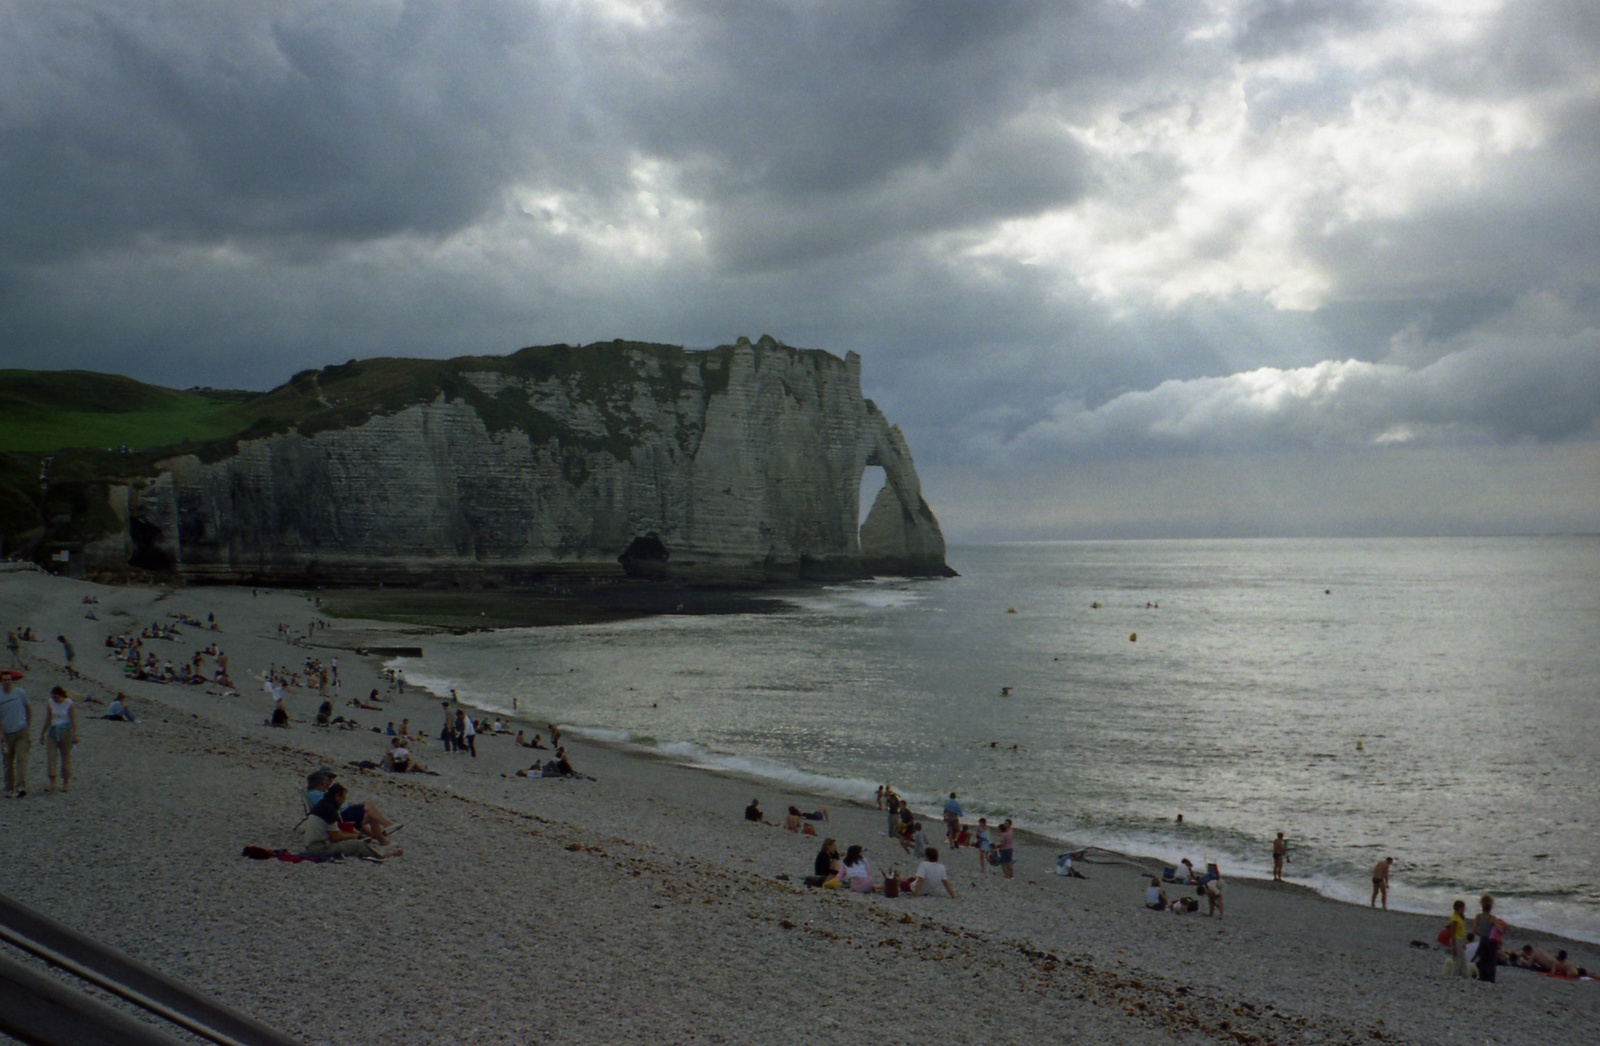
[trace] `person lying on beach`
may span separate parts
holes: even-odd
[[[960,900],[950,881],[945,866],[939,861],[939,850],[930,846],[923,851],[924,859],[917,869],[912,881],[910,896],[919,897],[924,887],[934,882],[941,882],[952,899]]]
[[[1181,915],[1186,914],[1190,914],[1198,911],[1199,905],[1198,900],[1192,897],[1182,897],[1173,902],[1168,910],[1172,913]]]
[[[744,814],[744,818],[747,822],[767,824],[772,824],[772,822],[768,821],[760,807],[758,798],[753,798],[751,803],[745,809]]]
[[[333,854],[339,856],[371,857],[380,859],[403,856],[403,850],[396,849],[386,854],[376,848],[373,843],[356,832],[339,831],[336,820],[331,822],[314,812],[304,820],[304,844],[306,852]],[[329,790],[328,797],[333,797],[338,792],[338,799],[342,799],[342,785],[335,785]],[[332,813],[332,806],[319,808],[325,813]]]
[[[826,807],[810,813],[803,813],[795,805],[788,806],[788,811],[783,827],[792,832],[800,832],[803,821],[825,821],[829,820]]]
[[[841,881],[853,892],[867,894],[878,892],[878,888],[874,883],[870,867],[866,859],[863,847],[859,845],[852,845],[847,849],[840,875]]]
[[[1567,950],[1559,950],[1556,956],[1555,961],[1550,971],[1553,975],[1565,978],[1587,977],[1587,971],[1569,961]]]
[[[1525,944],[1520,951],[1520,957],[1516,964],[1523,967],[1541,972],[1554,972],[1558,960],[1543,949],[1531,944]],[[1566,952],[1561,952],[1563,960]]]

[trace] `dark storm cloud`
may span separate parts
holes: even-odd
[[[1594,440],[1600,319],[1600,89],[1600,9],[1584,0],[1508,4],[1492,16],[1368,0],[809,4],[700,2],[191,3],[43,3],[0,6],[0,366],[92,366],[168,383],[267,387],[298,369],[365,355],[505,352],[528,343],[633,337],[703,346],[767,332],[792,344],[863,353],[867,386],[933,469],[995,468],[997,477],[1067,464],[1263,453],[1275,446],[1353,454]]]

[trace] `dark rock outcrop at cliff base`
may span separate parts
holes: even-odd
[[[525,579],[564,573],[731,581],[880,574],[948,576],[939,524],[924,500],[905,439],[861,393],[859,356],[794,349],[767,338],[704,351],[631,343],[533,348],[505,357],[469,357],[447,361],[368,360],[303,375],[266,397],[297,395],[312,411],[275,427],[270,417],[223,449],[163,459],[153,477],[111,489],[111,502],[127,528],[87,548],[91,572],[131,563],[201,581],[346,584]],[[887,483],[858,532],[860,481],[868,466],[882,466]]]

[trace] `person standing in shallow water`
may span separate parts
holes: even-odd
[[[1273,867],[1273,881],[1283,881],[1283,870],[1286,859],[1287,846],[1283,831],[1279,831],[1272,845]]]
[[[1381,896],[1383,909],[1387,911],[1387,904],[1390,872],[1395,859],[1390,855],[1377,863],[1372,872],[1372,893],[1369,907],[1376,907]]]

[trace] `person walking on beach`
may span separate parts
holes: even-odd
[[[61,783],[60,791],[69,791],[72,772],[71,752],[78,739],[74,702],[63,688],[57,686],[52,689],[47,707],[48,719],[39,741],[46,746],[48,784],[46,792],[57,791],[58,770]]]
[[[1014,878],[1013,864],[1014,848],[1014,832],[1012,819],[1008,818],[1002,823],[999,838],[999,862],[1005,878],[1009,880]]]
[[[987,874],[987,866],[992,846],[989,827],[986,818],[980,817],[977,830],[975,847],[977,851],[980,875]]]
[[[1369,907],[1376,907],[1381,894],[1383,909],[1387,911],[1387,905],[1390,871],[1395,859],[1391,855],[1377,863],[1374,867],[1372,873],[1372,893]]]
[[[75,650],[64,634],[58,634],[57,640],[62,645],[66,669],[70,679],[78,679],[78,673],[74,666]]]
[[[1287,846],[1283,831],[1279,831],[1272,845],[1273,867],[1273,881],[1283,881],[1283,869],[1287,856]]]
[[[31,707],[26,691],[14,685],[21,677],[17,672],[5,671],[0,673],[0,745],[3,749],[4,775],[4,790],[7,797],[24,798],[27,793],[27,772],[30,753]]]
[[[943,819],[945,824],[947,842],[954,847],[960,828],[960,820],[963,814],[962,809],[957,799],[957,793],[953,791],[949,793],[949,797],[943,804]]]
[[[1500,949],[1508,923],[1493,915],[1494,897],[1486,893],[1480,897],[1480,911],[1474,919],[1473,932],[1477,935],[1479,943],[1475,958],[1481,982],[1495,983]]]

